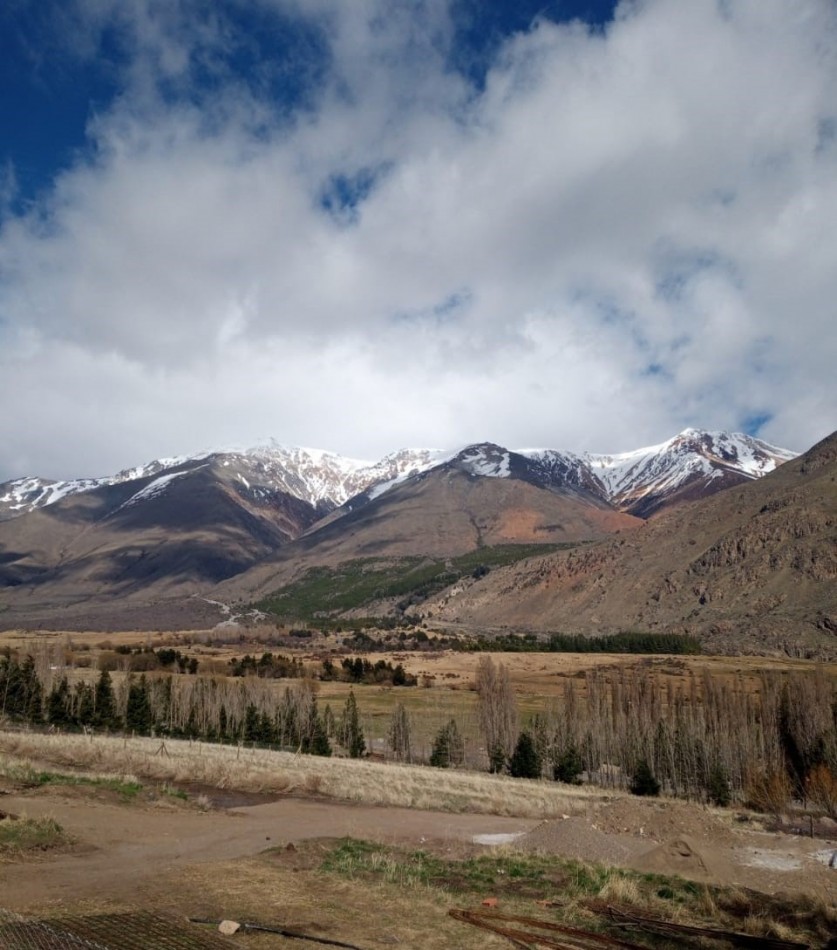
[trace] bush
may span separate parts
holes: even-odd
[[[721,807],[725,807],[729,805],[731,800],[730,781],[726,770],[722,764],[716,763],[712,768],[709,774],[707,784],[707,792],[710,802],[715,805]]]
[[[837,773],[833,772],[824,762],[812,767],[805,780],[805,790],[807,798],[816,806],[821,809],[832,818],[837,819]]]
[[[786,807],[791,799],[792,791],[790,780],[786,772],[783,770],[774,772],[760,771],[752,773],[747,778],[745,789],[745,804],[754,810],[770,814],[779,815]]]
[[[659,795],[660,791],[660,785],[647,761],[643,759],[637,765],[631,779],[630,790],[634,795],[655,797]]]

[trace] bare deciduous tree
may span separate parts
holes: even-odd
[[[514,750],[519,730],[519,720],[517,704],[507,667],[502,663],[496,666],[490,656],[482,656],[478,664],[475,679],[475,686],[479,699],[479,719],[491,770],[499,772]]]

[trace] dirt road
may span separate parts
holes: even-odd
[[[130,803],[85,788],[58,786],[2,794],[0,808],[11,814],[54,817],[75,840],[74,850],[0,865],[0,890],[3,907],[20,911],[90,899],[125,900],[156,881],[175,879],[187,869],[252,857],[265,850],[310,839],[350,837],[463,854],[480,835],[486,844],[514,835],[516,847],[726,885],[742,885],[767,893],[786,891],[819,896],[824,902],[837,905],[837,869],[828,868],[829,858],[837,847],[837,827],[818,840],[798,835],[765,833],[758,824],[741,824],[740,817],[673,800],[646,800],[625,796],[588,801],[583,812],[554,821],[540,822],[534,820],[369,806],[288,796],[266,800],[257,796],[233,793],[225,807],[202,810],[170,796]]]
[[[202,812],[163,802],[159,805],[126,805],[62,795],[53,790],[36,794],[4,795],[0,801],[5,812],[32,817],[53,816],[79,844],[71,853],[48,855],[34,861],[0,864],[0,891],[4,908],[21,911],[51,902],[90,898],[126,898],[144,881],[184,866],[253,856],[268,848],[312,838],[354,837],[390,843],[409,842],[413,847],[432,840],[434,847],[457,846],[483,834],[518,834],[533,830],[537,821],[479,815],[457,815],[406,809],[373,807],[286,797],[269,803]]]

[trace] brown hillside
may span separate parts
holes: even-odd
[[[837,432],[803,455],[762,479],[660,515],[637,530],[585,548],[536,559],[493,573],[450,598],[441,597],[432,607],[436,621],[490,628],[596,633],[633,629],[677,631],[697,634],[715,649],[746,653],[767,650],[837,654]]]
[[[276,496],[267,504],[258,504],[239,491],[234,483],[204,465],[173,480],[167,491],[150,497],[139,504],[131,500],[151,479],[110,486],[67,497],[53,505],[0,524],[0,602],[23,624],[29,611],[85,604],[86,609],[101,601],[138,599],[148,600],[206,590],[232,574],[239,573],[301,533],[318,517],[314,507],[289,496]]]
[[[222,598],[260,596],[270,592],[303,569],[315,564],[332,566],[360,557],[397,557],[417,555],[444,557],[467,553],[479,547],[515,543],[559,543],[603,538],[618,530],[629,532],[643,523],[638,519],[622,513],[581,491],[548,491],[518,479],[476,477],[453,468],[436,470],[410,480],[353,511],[335,513],[270,560],[221,585],[216,594]]]

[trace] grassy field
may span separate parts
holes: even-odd
[[[345,801],[446,811],[544,818],[570,813],[592,799],[603,797],[604,792],[473,772],[435,769],[373,761],[315,757],[285,752],[185,741],[103,736],[54,735],[0,731],[0,750],[17,767],[30,768],[35,775],[47,765],[68,770],[89,770],[123,784],[145,779],[161,783],[195,783],[247,791],[313,794]]]

